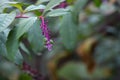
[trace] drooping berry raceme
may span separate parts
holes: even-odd
[[[43,16],[40,16],[41,22],[40,27],[42,31],[42,33],[44,36],[46,40],[45,46],[50,52],[52,50],[52,46],[53,46],[51,42],[51,41],[48,28],[47,23],[46,24],[45,20]]]
[[[46,80],[45,77],[46,76],[44,76],[35,69],[33,69],[30,65],[25,62],[23,62],[22,66],[22,70],[26,73],[30,75],[33,79],[34,80]]]

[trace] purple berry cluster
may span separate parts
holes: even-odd
[[[53,46],[51,42],[51,41],[48,28],[47,23],[46,24],[45,20],[43,16],[40,16],[41,22],[40,29],[41,27],[42,33],[44,36],[46,41],[45,46],[50,52],[52,50],[52,46]]]
[[[34,79],[32,80],[45,80],[45,77],[36,70],[31,68],[31,66],[24,62],[23,63],[22,70],[28,74]]]

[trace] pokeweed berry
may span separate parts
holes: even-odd
[[[43,36],[44,34],[45,40],[45,46],[50,52],[52,49],[52,45],[53,47],[52,40],[50,38],[48,27],[46,22],[45,21],[44,17],[42,16],[39,17],[41,21],[40,27],[42,31]]]

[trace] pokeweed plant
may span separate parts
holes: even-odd
[[[59,18],[61,21],[56,23],[57,24],[59,23],[61,26],[58,25],[55,27],[59,28],[59,32],[62,40],[59,42],[63,42],[62,43],[67,50],[73,50],[77,41],[78,34],[77,29],[78,31],[78,22],[77,24],[79,12],[87,1],[88,0],[76,0],[74,1],[79,1],[73,6],[69,6],[68,2],[75,2],[71,0],[37,0],[39,1],[35,4],[31,4],[6,0],[1,3],[0,4],[0,9],[1,7],[0,14],[0,55],[6,60],[8,60],[15,63],[16,64],[22,64],[23,68],[22,69],[27,72],[31,73],[33,74],[29,74],[33,76],[33,75],[36,76],[36,74],[39,74],[36,70],[32,69],[28,64],[24,62],[28,57],[25,57],[24,59],[23,53],[27,53],[27,55],[30,55],[30,53],[37,53],[35,54],[39,55],[39,53],[45,52],[47,47],[48,52],[50,52],[53,48],[54,47],[53,40],[51,33],[52,33],[52,29],[49,23],[49,20],[47,19],[51,18],[50,22],[53,24],[57,21],[54,20],[54,18],[59,17]],[[42,79],[35,79],[38,80],[44,80]],[[80,3],[81,3],[81,5],[77,4]]]
[[[20,66],[22,65],[21,71],[22,70],[28,73],[33,79],[38,80],[42,80],[44,79],[40,76],[39,72],[31,68],[31,66],[28,66],[28,64],[24,62],[27,59],[23,59],[24,57],[22,53],[26,52],[29,58],[30,54],[31,53],[37,53],[36,54],[42,51],[45,51],[47,47],[48,52],[52,50],[53,46],[54,46],[53,41],[49,27],[47,18],[58,17],[62,16],[70,12],[70,9],[66,8],[67,6],[67,2],[66,4],[65,0],[44,0],[40,3],[35,4],[31,4],[22,2],[5,0],[6,1],[2,0],[0,4],[0,43],[0,57],[1,55],[3,59],[13,62],[18,65]],[[26,78],[25,80],[27,80]],[[30,80],[29,78],[28,80]],[[34,54],[31,54],[32,55]]]
[[[33,52],[37,53],[38,52],[46,48],[43,47],[45,46],[50,52],[52,49],[53,45],[53,41],[51,38],[51,32],[49,28],[49,26],[47,20],[48,17],[57,17],[62,16],[68,13],[70,13],[70,8],[67,8],[67,4],[68,5],[65,1],[66,0],[48,0],[44,2],[44,1],[35,5],[31,4],[6,0],[7,1],[3,1],[0,5],[1,10],[0,11],[0,44],[0,54],[7,59],[11,61],[13,61],[17,63],[18,64],[22,62],[23,58],[21,54],[21,49],[27,53],[29,53],[29,50],[26,48],[24,40],[25,40],[26,38],[30,45],[28,47],[30,46]],[[41,40],[38,40],[39,39]],[[16,60],[17,59],[19,60]]]

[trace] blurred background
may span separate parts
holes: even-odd
[[[47,20],[49,30],[50,30],[51,39],[53,40],[53,46],[52,51],[48,51],[44,46],[44,42],[43,37],[40,30],[39,29],[39,24],[36,24],[32,27],[29,30],[24,36],[20,42],[19,49],[19,54],[15,54],[15,60],[12,62],[7,59],[2,55],[6,53],[1,51],[4,49],[0,47],[0,80],[120,80],[120,0],[62,0],[64,1],[57,5],[52,9],[57,9],[61,8],[65,9],[69,9],[69,12],[61,16],[45,17],[46,22]],[[48,4],[50,0],[10,0],[11,1],[16,1],[27,4],[23,6],[23,8],[27,6],[32,4],[37,5],[42,4],[46,5]],[[37,15],[38,16],[42,14],[41,10],[39,11],[33,11],[35,12],[31,14],[33,15]],[[0,0],[0,5],[4,2],[9,0]],[[3,5],[0,11],[1,13],[5,7]],[[8,11],[12,10],[13,8],[9,7]],[[26,15],[30,15],[31,13],[30,14],[26,14]],[[1,33],[0,36],[2,36]]]

